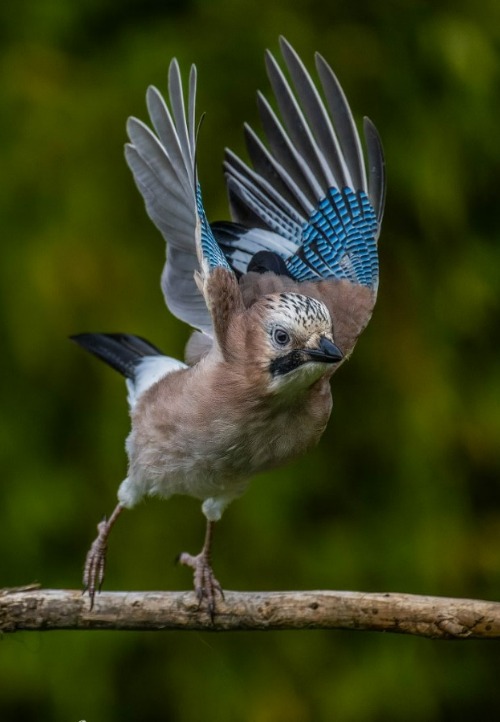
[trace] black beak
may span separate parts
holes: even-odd
[[[325,337],[321,337],[319,345],[316,349],[307,349],[306,352],[313,361],[328,363],[339,363],[343,358],[343,352],[331,341]]]

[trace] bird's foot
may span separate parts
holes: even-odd
[[[222,587],[214,575],[209,558],[204,551],[195,556],[187,553],[181,553],[178,558],[179,563],[191,567],[194,571],[194,589],[200,606],[205,600],[209,614],[213,621],[215,610],[215,605],[217,593],[223,600],[224,598]]]
[[[84,593],[87,592],[90,599],[90,608],[92,611],[96,592],[101,590],[102,584],[104,580],[106,563],[107,547],[107,542],[111,529],[123,508],[119,503],[109,519],[104,518],[97,526],[98,531],[98,535],[92,544],[88,552],[85,560],[83,578]]]
[[[96,591],[100,591],[104,579],[106,562],[107,546],[107,541],[109,533],[108,521],[104,520],[98,524],[98,535],[92,544],[87,554],[84,567],[83,579],[84,591],[88,593],[90,600],[90,609],[93,608]]]

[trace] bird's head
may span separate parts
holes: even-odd
[[[293,292],[269,294],[260,298],[250,309],[253,317],[249,332],[253,341],[252,345],[254,358],[247,359],[252,363],[257,363],[261,369],[267,373],[267,388],[274,393],[289,392],[293,394],[307,388],[331,370],[331,365],[342,361],[343,354],[334,342],[331,316],[326,306],[316,299]]]

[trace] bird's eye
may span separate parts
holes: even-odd
[[[273,333],[273,338],[276,343],[281,346],[284,346],[288,344],[290,340],[290,336],[284,329],[280,328],[276,328]]]

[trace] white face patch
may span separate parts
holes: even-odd
[[[282,399],[292,399],[307,389],[324,375],[330,368],[330,364],[308,362],[298,366],[294,369],[283,375],[278,374],[271,379],[269,386],[269,390],[273,393],[278,395]]]
[[[267,360],[270,377],[270,390],[275,393],[293,396],[307,388],[330,370],[331,362],[327,354],[324,361],[317,356],[323,352],[325,341],[333,347],[332,323],[329,311],[323,303],[311,297],[290,292],[270,295],[262,299],[265,311],[264,321],[266,326],[269,355]]]

